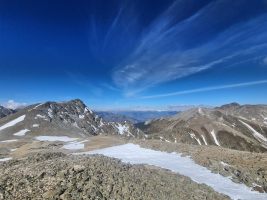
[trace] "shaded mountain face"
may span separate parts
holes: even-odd
[[[267,110],[267,106],[240,106],[235,104],[230,106],[224,106],[212,109],[204,108],[199,108],[193,109],[180,113],[173,117],[165,118],[151,121],[151,122],[140,124],[138,127],[145,133],[147,138],[152,138],[161,140],[165,142],[179,142],[200,145],[215,145],[233,149],[258,152],[265,152],[267,149],[267,123],[266,125]]]
[[[134,127],[131,123],[127,122],[121,123],[115,123],[105,122],[102,118],[98,116],[91,110],[80,100],[71,100],[73,101],[59,103],[55,102],[46,102],[46,103],[29,106],[19,111],[0,120],[0,140],[6,140],[29,137],[34,137],[42,135],[51,136],[58,136],[62,135],[72,137],[78,137],[98,135],[104,134],[109,135],[122,135],[134,137],[142,136],[142,132]]]
[[[0,118],[2,118],[7,116],[16,112],[15,110],[9,109],[2,106],[0,106]]]
[[[96,112],[102,117],[107,121],[114,122],[121,122],[128,121],[132,123],[138,123],[159,118],[164,117],[172,116],[178,113],[177,111],[108,111],[104,112]]]

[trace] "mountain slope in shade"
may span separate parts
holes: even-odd
[[[46,103],[29,106],[15,113],[0,120],[0,140],[7,140],[17,138],[17,139],[21,138],[34,137],[42,135],[60,136],[61,135],[73,137],[78,137],[98,135],[104,134],[111,135],[122,135],[136,137],[142,134],[141,131],[133,127],[133,125],[127,122],[123,123],[112,123],[106,122],[86,106],[82,101],[77,99],[71,101],[58,103],[56,102],[46,102]]]
[[[215,145],[233,149],[250,151],[261,152],[265,152],[267,149],[267,125],[257,118],[256,119],[257,114],[265,116],[266,110],[266,106],[258,108],[258,106],[249,107],[252,111],[254,118],[251,119],[252,114],[245,115],[239,111],[236,111],[236,108],[231,112],[229,111],[229,106],[221,106],[223,107],[213,109],[209,108],[199,108],[193,109],[180,113],[173,117],[156,120],[137,126],[147,134],[147,138],[152,138],[161,140],[165,142],[179,142],[198,145]],[[231,105],[230,107],[240,107],[236,105]],[[244,108],[240,109],[245,113]]]
[[[0,106],[0,118],[2,118],[7,116],[16,112],[15,110],[9,109],[2,106]]]

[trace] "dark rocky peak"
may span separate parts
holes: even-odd
[[[15,110],[6,108],[2,106],[0,106],[0,118],[6,117],[7,116],[16,112]]]
[[[219,107],[217,108],[224,109],[236,108],[240,107],[240,104],[239,104],[235,102],[227,104],[226,104]]]

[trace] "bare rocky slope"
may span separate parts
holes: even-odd
[[[60,135],[72,137],[84,137],[98,135],[121,135],[135,137],[142,137],[142,132],[136,128],[129,122],[119,123],[115,123],[105,122],[102,118],[98,116],[91,110],[80,100],[77,99],[66,102],[48,102],[29,106],[13,114],[0,119],[0,140],[11,140],[24,138],[31,138],[42,135],[60,136]]]
[[[232,149],[256,152],[266,152],[267,148],[267,126],[266,122],[267,112],[267,106],[251,106],[249,105],[241,106],[237,104],[230,104],[216,108],[197,108],[182,112],[173,117],[159,119],[150,121],[138,126],[145,133],[147,138],[157,139],[168,142],[176,142],[199,145],[213,145],[220,146]]]

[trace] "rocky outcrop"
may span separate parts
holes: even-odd
[[[7,116],[16,112],[15,110],[9,109],[2,106],[0,106],[0,118],[2,118]]]

